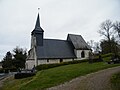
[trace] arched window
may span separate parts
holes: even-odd
[[[84,58],[85,56],[85,52],[83,50],[81,53],[81,58]]]

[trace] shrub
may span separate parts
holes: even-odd
[[[38,70],[38,71],[47,69],[56,67],[65,65],[74,64],[85,62],[89,61],[87,60],[75,60],[73,61],[65,62],[52,64],[44,64],[36,66],[36,70]]]
[[[90,61],[89,59],[89,63],[101,62],[104,60],[97,58],[95,58]]]
[[[107,62],[111,60],[111,58],[115,55],[113,53],[109,53],[107,54],[103,54],[102,57],[104,60],[105,61]]]
[[[102,58],[104,58],[113,56],[113,53],[110,53],[102,55]]]
[[[23,78],[30,77],[35,75],[35,73],[18,73],[14,75],[15,80],[16,79],[20,79]]]

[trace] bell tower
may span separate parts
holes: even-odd
[[[33,48],[35,46],[43,46],[43,39],[44,31],[41,27],[40,25],[39,12],[38,14],[35,27],[33,31],[31,33],[31,48]]]

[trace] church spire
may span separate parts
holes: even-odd
[[[40,24],[39,11],[38,13],[38,14],[35,26],[34,30],[31,32],[32,37],[31,41],[32,39],[31,43],[31,47],[34,47],[34,45],[39,46],[43,46],[43,41],[44,31],[41,27]],[[37,9],[39,10],[39,8]],[[35,38],[34,39],[34,37],[35,37]]]
[[[39,13],[38,14],[36,22],[35,29],[40,28],[40,24]]]
[[[38,8],[38,14],[35,26],[35,29],[33,30],[37,31],[35,30],[39,31],[44,32],[40,25],[40,22],[39,11],[40,8]]]

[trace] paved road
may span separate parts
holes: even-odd
[[[0,73],[0,87],[1,87],[4,80],[4,78],[6,78],[8,74]]]
[[[4,79],[8,74],[0,73],[0,80]]]
[[[64,83],[64,84],[49,88],[46,90],[111,90],[110,83],[110,78],[112,75],[113,74],[117,72],[120,72],[120,66],[112,68],[111,68],[99,71],[95,73],[89,74],[85,76],[82,76],[72,80],[69,82]]]
[[[4,81],[7,77],[13,76],[16,72],[12,72],[14,73],[3,74],[5,73],[0,73],[0,86],[1,88]]]

